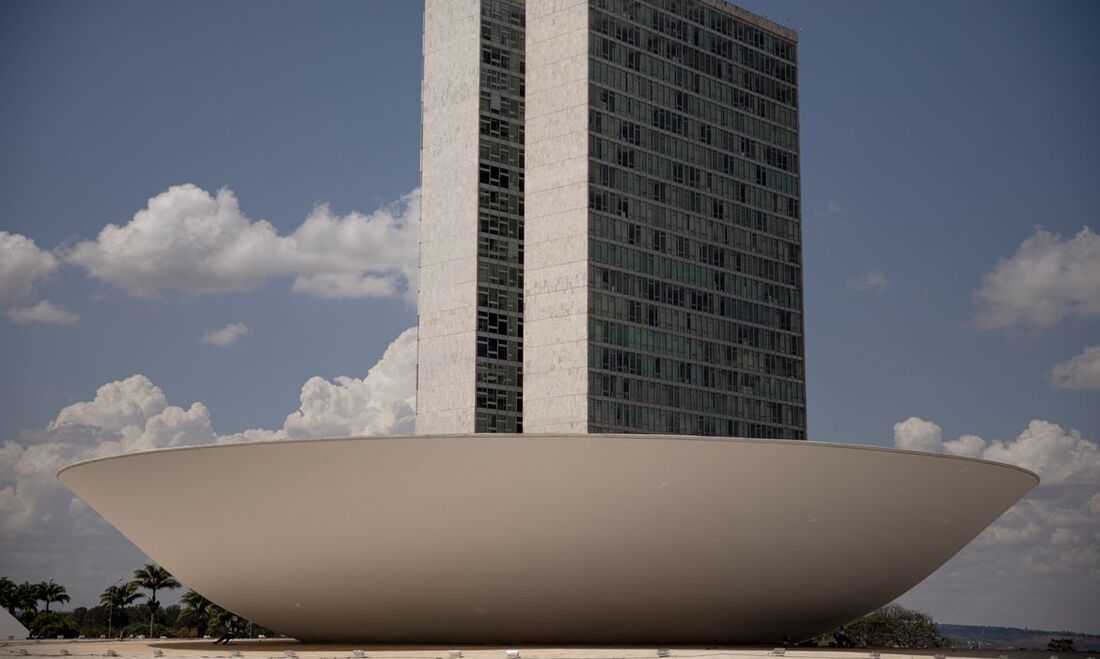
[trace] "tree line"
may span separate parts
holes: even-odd
[[[65,587],[52,581],[16,584],[6,577],[0,577],[0,605],[19,620],[35,638],[77,638],[118,638],[155,637],[190,638],[231,634],[241,637],[249,627],[253,635],[276,636],[270,630],[256,625],[214,604],[196,591],[188,590],[177,604],[161,607],[157,597],[158,593],[183,587],[170,573],[156,564],[148,564],[134,571],[131,581],[120,580],[103,591],[95,608],[78,607],[70,612],[51,611],[51,605],[69,603],[70,599]],[[880,648],[942,648],[954,645],[928,614],[891,604],[827,633],[798,644],[812,646]],[[1072,639],[1052,639],[1047,649],[1051,651],[1071,652],[1075,649]]]
[[[133,578],[127,581],[120,580],[105,589],[94,607],[77,607],[70,611],[51,611],[51,604],[63,604],[72,601],[65,587],[52,581],[16,583],[6,577],[0,577],[0,605],[25,626],[34,638],[126,638],[166,636],[176,638],[200,637],[231,632],[239,635],[248,627],[256,634],[274,635],[270,632],[214,604],[197,592],[190,590],[182,596],[179,603],[161,607],[157,594],[181,588],[180,582],[161,566],[151,563],[133,571]]]

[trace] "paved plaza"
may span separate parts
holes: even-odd
[[[947,649],[928,650],[732,647],[672,647],[663,650],[655,647],[587,647],[481,646],[457,648],[445,646],[338,644],[306,644],[287,639],[239,639],[228,645],[215,645],[209,640],[107,641],[103,640],[11,641],[0,642],[0,657],[34,656],[39,657],[85,657],[234,659],[450,659],[454,658],[469,659],[655,659],[666,654],[671,659],[877,659],[929,658],[941,656],[945,659],[997,659],[1003,655],[1011,659],[1054,659],[1050,652],[1028,651],[990,651]],[[1093,654],[1073,653],[1060,658],[1098,659]]]

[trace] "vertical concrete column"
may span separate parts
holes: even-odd
[[[589,13],[587,0],[539,0],[527,4],[526,115],[524,382],[524,433],[588,432],[588,356],[587,351],[588,259],[588,135]]]
[[[480,29],[480,0],[426,0],[423,42],[424,75],[422,92],[420,268],[418,302],[417,434],[466,433],[474,431],[476,331]]]

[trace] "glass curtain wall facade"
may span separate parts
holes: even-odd
[[[477,298],[475,433],[522,432],[524,165],[524,27],[525,13],[523,0],[480,0],[480,88],[478,158]]]
[[[738,18],[724,3],[704,0],[591,0],[589,4],[589,432],[641,432],[793,439],[805,439],[801,223],[796,42]]]

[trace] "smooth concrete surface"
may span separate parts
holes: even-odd
[[[481,41],[481,3],[468,0],[425,0],[423,47],[424,77],[422,81],[421,188],[421,213],[419,255],[417,404],[417,433],[472,432],[475,428],[475,379],[477,311],[479,118]]]
[[[525,186],[523,428],[528,433],[583,433],[589,430],[588,412],[589,192],[588,127],[589,107],[589,8],[587,0],[546,0],[528,3],[526,19],[526,135]]]
[[[639,644],[764,643],[803,639],[845,623],[896,598],[934,571],[1039,482],[1034,474],[1018,468],[967,458],[875,448],[794,441],[690,438],[647,435],[467,435],[289,441],[170,449],[89,461],[61,470],[60,479],[147,554],[188,585],[233,612],[296,639],[365,642]]]
[[[25,639],[28,635],[28,630],[4,608],[0,608],[0,640],[9,639]]]

